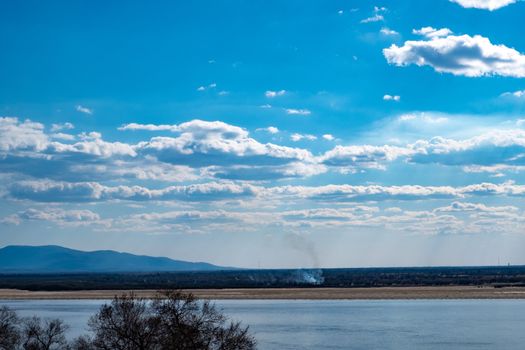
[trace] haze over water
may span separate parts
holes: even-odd
[[[525,300],[432,300],[392,301],[308,301],[232,300],[215,302],[227,315],[248,325],[255,334],[260,349],[387,349],[404,350],[415,349],[434,350],[447,348],[456,349],[519,349],[525,344],[525,333],[522,328],[525,323]],[[88,300],[58,301],[0,301],[0,305],[7,305],[18,311],[23,316],[60,317],[72,326],[68,334],[72,337],[86,332],[85,327],[88,317],[96,312],[103,301]]]

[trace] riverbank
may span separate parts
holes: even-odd
[[[513,287],[500,288],[488,287],[460,286],[448,286],[444,287],[393,287],[371,288],[272,288],[242,289],[211,289],[183,290],[192,293],[197,297],[204,299],[227,300],[232,299],[243,300],[263,299],[274,300],[291,300],[295,299],[312,300],[383,300],[394,299],[398,300],[417,299],[525,299],[525,288]],[[30,291],[11,289],[0,289],[0,299],[21,300],[94,299],[110,299],[125,292],[120,290],[55,291],[50,292],[44,291]],[[136,290],[135,295],[143,297],[152,297],[157,292],[153,290]]]

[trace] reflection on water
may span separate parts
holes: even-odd
[[[236,300],[215,302],[227,315],[250,326],[258,341],[260,349],[415,349],[515,349],[522,348],[525,343],[525,300],[452,300],[406,301],[297,301]],[[86,332],[86,324],[89,317],[96,312],[103,301],[84,300],[73,301],[0,301],[0,305],[6,305],[16,310],[23,316],[59,317],[71,326],[69,336],[73,337]]]

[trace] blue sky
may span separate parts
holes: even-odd
[[[269,1],[113,2],[52,1],[2,2],[0,11],[0,244],[58,244],[81,249],[111,249],[246,267],[452,265],[466,264],[525,263],[521,250],[525,243],[525,39],[520,31],[525,3],[511,0],[439,0],[431,1]]]

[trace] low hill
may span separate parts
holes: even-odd
[[[202,262],[191,262],[175,260],[164,257],[156,257],[137,255],[109,250],[92,251],[88,252],[56,246],[16,246],[12,245],[0,249],[0,273],[62,273],[95,272],[99,273],[106,272],[157,272],[180,271],[208,271],[225,270],[226,268]]]

